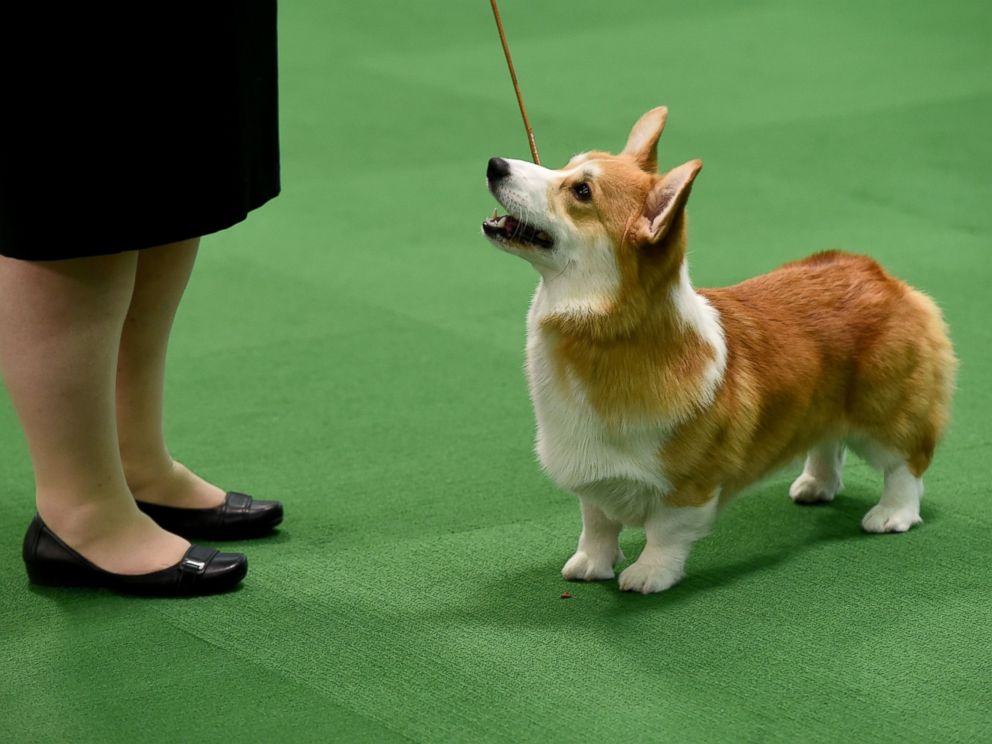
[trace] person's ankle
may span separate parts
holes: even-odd
[[[158,468],[157,472],[150,468],[137,471],[135,475],[128,475],[128,484],[135,499],[142,502],[178,508],[211,508],[223,504],[225,492],[201,478],[180,463],[172,460],[168,468]]]
[[[121,459],[127,485],[133,495],[145,490],[154,490],[161,487],[161,484],[176,478],[178,465],[171,457],[157,457],[153,458],[132,456],[127,456],[122,449]]]
[[[75,493],[73,498],[51,494],[39,493],[36,500],[38,513],[45,525],[65,543],[76,549],[84,549],[89,544],[106,539],[142,516],[132,500],[122,496],[118,499],[108,498],[106,494],[99,494],[90,499]]]

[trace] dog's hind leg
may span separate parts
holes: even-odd
[[[919,512],[923,490],[922,473],[916,474],[910,464],[910,459],[871,439],[849,441],[851,448],[870,465],[884,473],[883,494],[878,504],[868,511],[862,521],[864,531],[875,533],[904,532],[922,521]]]
[[[904,532],[922,521],[919,513],[923,487],[922,479],[913,475],[907,463],[901,462],[885,469],[883,494],[878,504],[871,509],[862,520],[862,526],[865,531],[874,533],[895,532]]]
[[[845,445],[837,439],[821,443],[808,452],[803,472],[791,485],[789,494],[794,502],[804,504],[826,502],[832,501],[834,497],[842,488],[842,473],[845,456]]]

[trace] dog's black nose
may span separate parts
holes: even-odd
[[[487,179],[491,182],[497,181],[504,178],[510,174],[510,165],[504,158],[494,157],[489,160],[487,171]]]

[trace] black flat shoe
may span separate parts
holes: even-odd
[[[136,575],[115,574],[99,568],[64,543],[36,515],[29,527],[23,542],[23,557],[31,584],[59,586],[103,587],[124,594],[164,596],[189,596],[219,593],[233,589],[247,574],[247,558],[241,553],[221,553],[213,549],[193,544],[181,560],[173,566],[151,573]]]
[[[204,509],[171,507],[139,501],[137,506],[164,529],[187,538],[194,537],[216,540],[231,540],[258,537],[268,533],[283,521],[283,505],[277,501],[255,500],[250,496],[236,492],[227,492],[223,505]]]

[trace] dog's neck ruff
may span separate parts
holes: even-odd
[[[727,363],[727,347],[725,335],[718,311],[710,303],[707,299],[695,291],[689,278],[687,262],[684,258],[680,268],[678,280],[671,287],[670,298],[678,319],[687,329],[695,333],[702,341],[710,346],[713,352],[713,359],[704,372],[703,387],[703,395],[699,405],[709,405],[713,400],[723,380]]]
[[[528,322],[529,344],[557,346],[563,338],[585,339],[583,345],[590,343],[604,363],[626,364],[621,356],[613,356],[614,351],[633,343],[652,358],[659,375],[666,369],[669,382],[682,389],[684,394],[673,396],[682,402],[667,411],[670,423],[682,420],[712,403],[723,381],[727,363],[727,345],[719,314],[707,299],[694,290],[689,279],[687,266],[684,259],[676,278],[668,287],[666,296],[658,297],[652,318],[639,321],[647,325],[614,326],[611,316],[618,311],[619,293],[615,284],[611,287],[592,281],[578,288],[573,285],[565,292],[554,277],[543,277],[532,302]],[[701,357],[707,360],[703,366],[687,365],[688,359]],[[638,374],[634,369],[617,369],[621,377]],[[664,318],[662,333],[650,325]],[[623,417],[638,418],[638,411],[627,411]],[[690,377],[685,376],[689,368],[695,368]],[[637,343],[649,338],[647,345]],[[639,364],[638,371],[643,372],[645,368]]]
[[[600,245],[593,245],[581,262],[571,261],[562,269],[534,265],[542,276],[531,309],[532,317],[541,322],[553,318],[580,320],[598,316],[605,316],[616,306],[620,275],[606,240]]]

